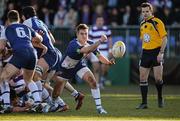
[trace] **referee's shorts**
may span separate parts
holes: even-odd
[[[162,62],[159,63],[157,60],[157,57],[160,51],[160,48],[156,48],[151,50],[147,50],[143,49],[142,52],[142,54],[140,59],[139,66],[146,68],[149,68],[162,65],[164,63]]]

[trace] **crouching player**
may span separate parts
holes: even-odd
[[[114,64],[114,60],[110,61],[100,54],[100,53],[97,49],[98,46],[107,39],[107,37],[103,35],[102,35],[100,40],[94,43],[93,42],[88,40],[88,26],[84,24],[79,24],[76,29],[76,34],[77,38],[73,39],[69,44],[67,48],[59,66],[60,66],[59,72],[57,73],[56,74],[60,76],[64,81],[67,81],[72,78],[77,74],[81,79],[86,81],[89,85],[91,88],[91,93],[95,101],[96,107],[97,110],[99,114],[105,114],[107,113],[103,108],[101,104],[101,100],[99,87],[97,86],[97,82],[93,74],[87,66],[83,63],[83,59],[90,53],[93,52],[99,59],[102,63],[107,64],[109,65]],[[56,86],[54,87],[53,98],[54,98],[58,96],[60,91],[58,90],[60,90],[57,85],[57,88]]]

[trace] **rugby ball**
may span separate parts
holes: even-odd
[[[112,55],[116,58],[120,58],[124,56],[122,55],[124,55],[126,50],[126,46],[125,46],[124,42],[120,41],[116,41],[118,42],[115,42],[112,48]]]

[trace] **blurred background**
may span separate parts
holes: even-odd
[[[0,24],[6,25],[7,19],[7,14],[9,10],[15,9],[21,12],[21,9],[25,6],[32,5],[37,11],[38,17],[47,24],[50,29],[55,37],[56,41],[56,45],[61,51],[63,53],[69,41],[75,36],[74,31],[75,26],[80,23],[84,23],[90,26],[94,25],[96,16],[100,15],[104,17],[105,23],[110,29],[112,32],[112,39],[113,43],[119,40],[123,41],[126,45],[127,49],[124,58],[118,59],[116,65],[112,66],[109,71],[108,78],[110,81],[110,85],[119,85],[138,84],[139,80],[139,69],[138,71],[139,58],[141,51],[141,42],[139,39],[139,25],[142,20],[142,17],[140,13],[140,7],[139,7],[142,2],[148,1],[154,5],[154,12],[155,16],[161,19],[165,23],[168,34],[168,42],[165,55],[164,74],[164,80],[165,84],[180,85],[180,25],[180,0],[0,0]],[[151,72],[149,79],[150,83],[154,83],[153,73]]]

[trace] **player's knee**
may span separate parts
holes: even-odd
[[[144,75],[140,75],[140,81],[148,80],[146,79],[148,78]]]
[[[155,77],[156,82],[163,80],[162,79],[162,78],[161,74],[155,74],[154,79]]]
[[[90,83],[91,88],[96,88],[97,87],[97,83],[96,83],[95,79],[90,76],[88,78],[89,85]]]
[[[95,80],[92,82],[92,88],[97,88],[97,84]]]
[[[162,79],[161,77],[156,77],[155,79],[156,83],[161,83]]]

